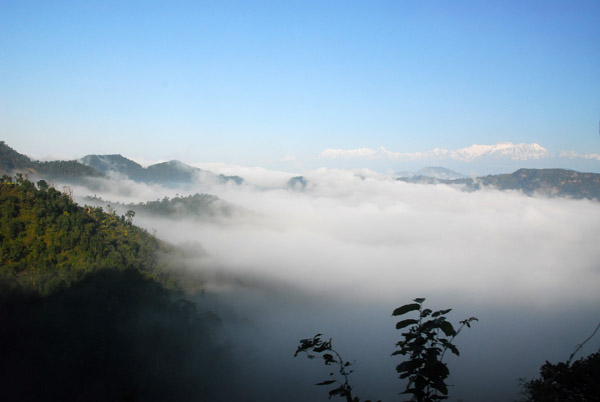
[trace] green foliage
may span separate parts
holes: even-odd
[[[42,180],[35,185],[20,174],[14,179],[5,175],[0,183],[0,324],[0,374],[0,386],[3,400],[28,401],[134,401],[195,401],[200,400],[221,401],[238,400],[232,385],[233,357],[228,347],[217,340],[214,331],[220,320],[215,314],[199,312],[196,304],[184,299],[174,272],[157,253],[172,255],[172,248],[131,223],[134,213],[121,216],[100,209],[75,205],[68,194],[63,194]]]
[[[596,352],[586,357],[576,361],[571,365],[567,362],[560,362],[556,364],[552,364],[548,361],[540,368],[540,377],[529,381],[523,381],[521,385],[525,402],[585,402],[600,401],[600,352]]]
[[[528,381],[520,380],[525,402],[556,402],[560,401],[573,402],[577,401],[586,402],[595,402],[600,401],[600,351],[576,361],[571,365],[574,357],[583,347],[586,343],[592,339],[600,329],[600,322],[591,335],[578,345],[567,361],[563,363],[552,364],[548,361],[540,368],[540,378]]]
[[[408,360],[401,363],[396,367],[400,379],[409,379],[404,394],[413,394],[412,400],[421,402],[429,402],[447,399],[448,389],[445,381],[450,373],[446,364],[442,360],[447,349],[458,356],[460,352],[452,342],[464,326],[470,327],[472,321],[477,321],[474,317],[461,321],[459,329],[455,330],[452,324],[445,317],[452,309],[439,310],[434,312],[429,309],[423,309],[424,298],[416,298],[413,303],[402,306],[394,310],[392,316],[398,316],[417,311],[417,317],[413,319],[405,319],[396,323],[396,329],[408,328],[408,331],[401,333],[404,339],[395,344],[399,349],[391,355],[399,355],[408,356]]]
[[[78,182],[87,177],[99,177],[103,176],[102,174],[92,167],[80,163],[76,161],[48,161],[46,162],[35,162],[34,167],[37,173],[47,178],[54,179],[58,179]]]
[[[188,196],[177,196],[172,198],[166,197],[154,201],[142,202],[135,204],[125,204],[117,202],[111,202],[112,206],[120,210],[127,210],[126,216],[129,212],[159,216],[180,218],[185,217],[205,217],[230,216],[234,210],[234,206],[213,195],[196,193]],[[98,205],[106,204],[105,201],[98,197],[87,197],[85,201]]]
[[[445,381],[450,373],[443,360],[445,353],[448,349],[458,357],[459,350],[452,342],[465,326],[470,328],[472,322],[479,319],[472,317],[460,322],[460,326],[457,331],[445,317],[452,309],[434,311],[422,307],[425,298],[416,298],[414,302],[397,308],[393,311],[392,316],[400,316],[413,312],[417,312],[417,317],[401,320],[396,325],[396,329],[409,329],[401,334],[404,339],[396,344],[399,349],[391,354],[408,356],[408,360],[399,364],[396,369],[400,374],[400,379],[408,379],[408,383],[403,394],[413,394],[411,401],[432,402],[447,399],[448,389]],[[312,338],[302,339],[294,355],[305,353],[309,359],[319,358],[323,359],[325,364],[337,366],[339,376],[316,384],[317,385],[331,385],[336,386],[329,393],[329,397],[338,396],[345,398],[349,402],[358,402],[360,398],[352,396],[352,388],[349,382],[352,363],[343,360],[339,353],[332,348],[332,340],[326,341],[321,339],[322,334],[317,334]],[[331,371],[330,376],[334,377],[335,373]]]
[[[101,208],[79,207],[66,195],[47,185],[46,181],[40,180],[37,187],[21,175],[17,175],[16,181],[5,179],[0,184],[0,279],[15,286],[26,287],[45,295],[62,286],[68,286],[78,281],[87,273],[106,268],[139,270],[149,276],[159,279],[169,275],[157,257],[157,250],[168,250],[169,246],[161,242],[145,231],[131,224],[131,214],[126,217],[104,212]]]
[[[19,169],[31,167],[32,162],[27,156],[20,154],[7,145],[4,141],[0,141],[0,171],[8,173],[15,169]]]
[[[16,171],[24,172],[28,174],[39,176],[49,179],[60,179],[64,181],[79,183],[84,181],[88,177],[98,177],[103,176],[99,171],[94,168],[75,161],[49,161],[47,162],[33,161],[26,156],[19,153],[8,146],[2,141],[0,141],[0,172],[9,173]]]

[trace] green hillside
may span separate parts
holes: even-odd
[[[86,274],[103,268],[126,269],[135,269],[153,276],[158,276],[162,269],[157,260],[156,251],[166,246],[144,230],[133,225],[126,217],[106,213],[100,208],[83,208],[75,204],[68,196],[47,185],[45,181],[39,181],[37,186],[20,175],[15,181],[5,176],[0,183],[0,277],[19,285],[34,289],[41,294],[47,294],[61,286],[67,286],[79,280]]]
[[[93,167],[85,165],[76,161],[48,161],[44,162],[31,160],[29,157],[19,153],[8,146],[4,141],[0,141],[0,173],[5,174],[13,174],[17,172],[25,174],[29,176],[41,178],[49,180],[60,180],[73,183],[80,183],[91,177],[100,177],[104,175]]]
[[[221,199],[215,195],[195,193],[197,194],[185,196],[178,196],[171,198],[165,196],[164,198],[159,200],[136,203],[123,203],[111,201],[106,201],[99,197],[93,196],[88,196],[84,198],[85,202],[94,205],[110,207],[122,212],[133,211],[137,214],[175,218],[201,218],[230,217],[236,210],[240,211],[240,208]]]
[[[0,141],[0,172],[4,172],[8,173],[16,169],[24,169],[33,167],[33,162],[26,156],[19,153],[14,150],[7,145],[6,145],[4,141]]]
[[[199,297],[194,304],[186,298],[174,278],[179,277],[175,270],[162,263],[159,254],[174,254],[174,249],[133,224],[129,218],[106,212],[99,208],[77,206],[68,196],[40,181],[36,185],[19,174],[16,179],[4,176],[0,182],[0,323],[0,394],[4,400],[17,401],[196,401],[201,400],[220,401],[239,400],[235,394],[233,358],[230,348],[215,335],[221,320],[214,313],[202,311]]]

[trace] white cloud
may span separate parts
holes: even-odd
[[[482,320],[470,331],[461,334],[461,363],[453,373],[458,391],[472,388],[474,374],[483,393],[464,400],[482,400],[492,390],[494,395],[512,392],[516,378],[535,376],[543,359],[565,359],[586,332],[590,314],[595,314],[600,298],[599,244],[600,203],[584,200],[531,198],[516,192],[483,191],[467,193],[445,185],[421,185],[399,182],[368,170],[354,171],[324,168],[303,173],[309,184],[303,192],[247,186],[214,186],[210,192],[252,213],[241,217],[200,223],[191,219],[171,220],[136,217],[136,222],[175,244],[201,245],[207,254],[188,262],[206,274],[206,288],[218,290],[223,297],[231,297],[241,317],[261,323],[252,329],[256,342],[249,349],[262,350],[267,343],[275,356],[264,362],[259,373],[264,379],[292,369],[282,370],[297,340],[320,331],[348,346],[347,350],[366,352],[351,355],[364,367],[373,359],[375,379],[391,373],[390,391],[384,394],[376,381],[373,389],[392,399],[398,392],[392,364],[386,362],[397,334],[389,317],[391,310],[415,297],[427,297],[430,308],[455,307],[452,321],[474,315]],[[255,182],[284,184],[290,174],[257,168],[210,164],[211,170],[228,174],[239,174]],[[112,196],[162,198],[167,189],[126,181],[112,185],[106,180],[107,199]],[[247,342],[247,333],[235,330],[238,342]],[[188,188],[188,192],[204,191],[200,188]],[[257,358],[252,358],[252,368],[257,367]],[[514,360],[515,354],[527,358]]]
[[[452,159],[464,162],[469,162],[488,157],[497,158],[508,158],[512,160],[536,160],[550,157],[550,152],[537,143],[528,144],[524,143],[515,144],[507,142],[493,145],[480,145],[476,144],[456,150],[449,150],[437,148],[424,152],[406,153],[390,151],[383,147],[378,150],[370,148],[348,149],[326,149],[320,155],[321,158],[333,159],[335,158],[358,159],[388,159],[406,161],[414,161],[428,159]]]
[[[559,157],[567,158],[572,159],[579,159],[577,158],[596,160],[600,161],[600,154],[579,154],[574,151],[564,151],[559,154]]]
[[[207,223],[199,226],[192,221],[152,223],[160,235],[177,242],[196,241],[201,243],[220,265],[239,275],[250,274],[297,286],[306,291],[347,294],[354,298],[393,304],[399,291],[404,294],[448,292],[474,300],[488,301],[509,300],[517,304],[534,300],[538,303],[560,303],[556,296],[567,292],[582,300],[599,300],[596,292],[600,279],[594,265],[599,258],[597,229],[600,224],[600,204],[586,200],[550,199],[526,197],[517,192],[482,191],[468,194],[447,186],[424,186],[393,181],[386,176],[367,171],[355,172],[337,169],[319,169],[303,174],[309,185],[304,193],[291,192],[283,188],[255,190],[251,187],[216,187],[212,189],[219,197],[255,213],[253,219],[227,225]],[[253,175],[265,174],[264,183],[279,177],[281,173],[255,170]]]

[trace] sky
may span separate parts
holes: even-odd
[[[301,170],[323,166],[364,167],[382,170],[403,168],[401,159],[389,155],[426,153],[438,149],[454,152],[476,145],[537,144],[547,150],[547,165],[558,163],[556,159],[585,160],[587,170],[600,171],[600,3],[596,1],[325,1],[179,1],[29,2],[0,1],[0,138],[22,153],[41,159],[75,159],[85,155],[119,153],[142,162],[178,159],[188,163],[220,162]],[[444,157],[433,161],[444,166]]]

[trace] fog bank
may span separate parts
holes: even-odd
[[[304,191],[295,191],[284,186],[291,175],[256,169],[246,185],[200,185],[176,190],[125,182],[98,188],[97,194],[105,199],[126,202],[152,200],[168,195],[202,192],[213,194],[251,213],[213,221],[136,217],[133,222],[176,244],[200,244],[205,252],[184,263],[204,271],[207,289],[220,294],[221,306],[231,306],[230,336],[245,344],[243,355],[258,377],[253,382],[257,392],[266,392],[277,401],[278,392],[288,400],[326,400],[326,390],[310,385],[323,379],[318,363],[291,358],[299,339],[321,332],[336,339],[345,358],[357,362],[355,381],[361,398],[399,399],[396,394],[404,388],[393,372],[398,359],[389,357],[400,335],[390,314],[392,309],[417,297],[426,297],[428,308],[455,307],[450,317],[455,321],[474,315],[482,320],[456,340],[462,353],[459,359],[450,358],[451,396],[465,400],[515,400],[518,377],[533,377],[544,360],[564,361],[599,321],[600,281],[600,204],[592,201],[527,197],[519,193],[487,190],[470,193],[445,185],[422,185],[403,183],[374,172],[320,169],[303,174],[308,183]],[[295,399],[287,393],[296,388],[304,399]],[[597,349],[600,342],[595,339],[583,353]],[[244,174],[232,168],[226,174]],[[267,384],[279,384],[279,391]]]

